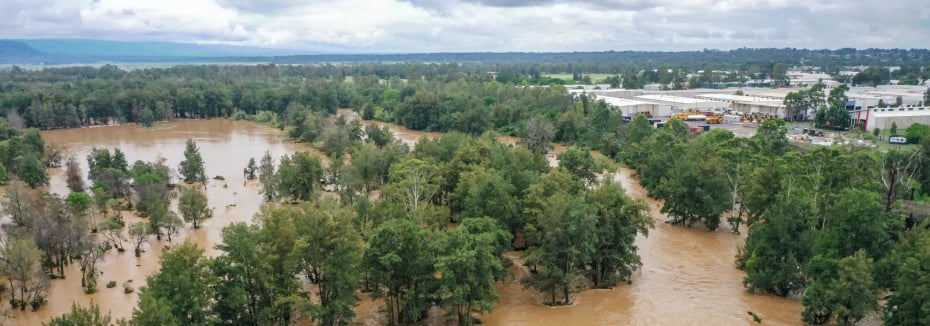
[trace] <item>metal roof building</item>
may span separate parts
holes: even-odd
[[[648,113],[653,116],[664,116],[657,109],[658,105],[656,103],[644,101],[622,98],[607,96],[597,96],[595,100],[604,100],[609,106],[618,110],[625,116],[629,116],[631,117],[639,113]]]
[[[744,113],[760,113],[784,118],[785,110],[785,106],[782,100],[778,100],[764,97],[739,95],[723,94],[701,94],[696,97],[700,98],[723,101],[730,104],[730,108],[736,111]]]
[[[652,102],[657,105],[657,112],[663,113],[658,116],[667,116],[671,114],[688,110],[694,110],[703,111],[718,108],[724,108],[728,107],[727,103],[717,101],[690,97],[656,94],[648,94],[644,95],[636,96],[635,99],[645,101]]]
[[[923,106],[923,107],[878,108],[854,112],[852,118],[854,121],[865,121],[865,128],[869,131],[879,128],[883,130],[890,129],[892,123],[896,124],[899,130],[903,130],[915,123],[930,125],[930,107]]]

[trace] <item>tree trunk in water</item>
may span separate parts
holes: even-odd
[[[564,296],[564,300],[563,304],[565,305],[569,305],[570,303],[569,287],[567,284],[563,289]]]
[[[892,168],[889,178],[889,182],[888,191],[886,195],[886,203],[885,212],[887,213],[891,212],[895,199],[895,195],[897,180],[897,170]]]

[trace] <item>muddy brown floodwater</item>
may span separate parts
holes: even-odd
[[[640,185],[632,170],[623,168],[614,175],[615,180],[620,182],[629,196],[647,201],[656,226],[647,237],[639,236],[636,241],[643,264],[641,270],[635,273],[632,284],[619,286],[610,290],[587,290],[577,296],[574,305],[565,307],[550,307],[540,304],[542,299],[537,292],[522,288],[519,279],[528,272],[518,264],[514,269],[515,278],[496,287],[501,299],[492,313],[481,317],[486,325],[751,325],[755,323],[748,312],[752,311],[760,317],[765,325],[800,325],[801,306],[798,300],[747,293],[741,283],[745,273],[735,268],[736,249],[744,243],[745,237],[724,231],[710,232],[700,228],[689,228],[665,224],[666,215],[659,213],[660,201],[652,200]],[[377,124],[390,128],[395,136],[412,147],[421,136],[434,137],[442,134],[413,131],[394,124],[365,120],[362,125]],[[552,152],[546,156],[552,166],[558,166],[556,155],[565,151],[565,147],[555,143]],[[497,141],[513,145],[520,140],[516,137],[500,136]],[[339,114],[358,119],[358,115],[350,109],[341,109]],[[519,262],[519,253],[513,252],[508,256]]]
[[[614,175],[630,196],[647,200],[656,225],[648,237],[638,236],[637,243],[644,266],[634,274],[633,283],[608,290],[587,290],[577,296],[574,305],[563,307],[544,307],[537,292],[521,288],[518,278],[526,273],[526,268],[514,267],[515,278],[496,286],[501,298],[493,313],[481,316],[486,325],[753,325],[749,312],[755,312],[768,325],[800,325],[801,305],[795,300],[746,293],[741,283],[744,273],[734,268],[734,256],[745,237],[722,231],[716,232],[667,225],[658,210],[659,202],[649,199],[629,169],[623,169]],[[227,120],[198,120],[163,123],[152,129],[124,126],[47,131],[42,134],[47,142],[63,145],[86,167],[85,157],[92,147],[119,147],[125,152],[130,163],[139,160],[149,161],[161,154],[174,169],[181,160],[185,141],[189,137],[197,141],[205,160],[208,177],[223,175],[227,181],[210,181],[207,194],[216,214],[196,230],[184,230],[175,238],[174,243],[188,239],[204,248],[211,257],[218,254],[212,247],[221,241],[220,230],[232,222],[250,222],[262,203],[256,184],[243,185],[242,169],[250,157],[258,159],[266,149],[275,157],[295,151],[314,151],[307,146],[286,142],[279,131],[252,123]],[[134,257],[130,250],[124,253],[109,252],[98,265],[103,274],[99,277],[100,291],[86,296],[80,287],[79,272],[75,265],[67,271],[68,280],[54,280],[49,293],[49,304],[37,312],[14,312],[13,325],[35,325],[68,311],[72,303],[87,304],[93,301],[118,318],[129,317],[137,299],[136,293],[123,294],[122,283],[132,279],[135,289],[144,284],[145,276],[157,271],[159,254],[167,242],[152,241],[141,258]],[[366,325],[382,324],[385,318],[379,311],[381,303],[363,294],[356,321]],[[396,137],[412,147],[421,136],[435,137],[442,134],[413,131],[389,123],[362,121],[365,125],[376,123],[390,128]],[[61,168],[51,172],[51,190],[61,194],[67,193]],[[514,143],[520,139],[513,137],[498,137],[502,143]],[[107,289],[103,286],[110,280],[117,280],[117,288]],[[340,110],[340,114],[358,118],[352,110]],[[443,318],[431,318],[430,324],[443,324]],[[519,261],[519,253],[508,253],[509,257]],[[552,154],[547,157],[552,165],[558,164]],[[564,152],[564,147],[557,146],[554,153]]]
[[[13,312],[13,319],[5,323],[16,325],[38,325],[69,310],[72,302],[85,305],[93,301],[101,306],[103,311],[110,310],[114,318],[130,317],[137,300],[137,291],[130,294],[123,294],[123,284],[131,279],[135,290],[144,285],[145,277],[158,270],[158,258],[165,245],[177,244],[187,239],[199,245],[211,256],[217,255],[214,245],[220,242],[222,228],[234,222],[250,222],[262,203],[259,188],[254,182],[244,185],[243,169],[252,156],[258,161],[267,149],[277,160],[281,155],[298,151],[316,152],[305,145],[288,142],[279,131],[250,122],[227,120],[194,120],[162,123],[153,128],[142,128],[132,125],[45,131],[41,134],[46,142],[63,146],[78,159],[86,176],[87,170],[86,157],[92,148],[120,148],[126,155],[129,165],[137,160],[152,161],[161,156],[165,158],[169,167],[175,170],[182,159],[186,139],[191,138],[196,141],[205,160],[205,167],[208,179],[218,175],[225,177],[225,181],[209,180],[206,191],[210,207],[214,209],[214,217],[205,221],[199,229],[183,229],[171,242],[151,240],[141,257],[135,258],[130,246],[126,252],[109,251],[96,266],[102,273],[98,278],[98,293],[85,295],[80,285],[80,273],[78,264],[74,264],[66,272],[67,280],[53,280],[48,295],[49,303],[37,312]],[[63,196],[68,194],[62,169],[52,169],[50,173],[50,190]],[[108,289],[104,286],[110,281],[116,281],[117,287]]]
[[[540,304],[541,298],[537,292],[523,289],[517,279],[496,286],[502,298],[492,314],[482,317],[488,325],[755,325],[749,311],[756,313],[766,325],[800,325],[801,306],[797,300],[747,293],[741,283],[745,273],[735,268],[734,261],[738,246],[742,245],[745,237],[725,232],[709,232],[699,228],[689,228],[665,224],[666,217],[658,212],[661,202],[649,198],[630,169],[623,168],[613,176],[631,197],[646,200],[650,209],[650,214],[655,220],[655,229],[650,230],[648,237],[638,236],[636,244],[644,266],[634,274],[632,284],[619,286],[614,289],[598,289],[586,290],[577,296],[573,305],[564,307],[548,307]],[[514,268],[517,278],[527,273],[525,268]],[[518,253],[510,253],[511,257],[519,257]]]

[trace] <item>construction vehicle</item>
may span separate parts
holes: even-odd
[[[709,124],[720,124],[724,122],[724,117],[714,115],[716,116],[711,116],[706,118],[706,122]]]

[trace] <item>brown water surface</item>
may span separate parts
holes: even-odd
[[[573,305],[564,307],[549,307],[539,304],[542,300],[537,292],[524,289],[516,279],[497,286],[502,299],[491,314],[482,318],[489,325],[755,325],[748,312],[752,311],[761,317],[765,325],[800,325],[801,306],[797,300],[752,294],[745,291],[741,282],[745,274],[734,267],[734,259],[738,245],[742,245],[744,237],[726,232],[709,232],[699,228],[688,228],[664,224],[666,217],[659,213],[660,202],[649,198],[631,170],[623,168],[613,176],[632,198],[645,199],[657,224],[647,237],[639,236],[636,242],[644,266],[635,273],[631,285],[622,285],[610,290],[587,290],[577,296]],[[515,274],[519,277],[527,273],[525,268],[515,268]],[[518,253],[508,254],[519,262]]]
[[[649,199],[630,170],[623,169],[614,175],[630,196],[646,200],[657,226],[646,236],[636,238],[644,266],[633,276],[633,283],[610,290],[587,290],[577,296],[573,305],[565,307],[546,307],[537,292],[521,288],[518,278],[527,272],[519,263],[514,267],[516,278],[496,286],[502,298],[492,313],[481,317],[487,325],[753,325],[749,311],[758,314],[766,325],[799,325],[801,306],[797,300],[750,294],[745,291],[741,282],[745,274],[734,267],[734,256],[745,237],[725,232],[708,232],[701,229],[667,225],[658,210],[659,202]],[[86,165],[84,158],[92,147],[119,147],[125,152],[130,163],[136,160],[149,161],[162,154],[175,169],[182,158],[185,138],[194,138],[197,142],[205,159],[208,176],[223,175],[227,181],[210,181],[207,192],[211,207],[215,207],[215,217],[205,222],[200,230],[184,230],[175,240],[187,238],[207,249],[208,256],[218,254],[212,247],[219,242],[221,228],[233,222],[250,222],[262,203],[257,186],[253,183],[243,185],[242,169],[250,157],[259,158],[267,148],[275,157],[295,151],[312,151],[307,146],[286,142],[278,131],[251,123],[226,120],[197,120],[165,123],[150,129],[126,126],[47,131],[42,134],[48,142],[65,146]],[[129,317],[137,299],[137,294],[123,294],[122,283],[131,279],[135,288],[143,285],[145,277],[158,269],[158,257],[166,241],[158,242],[154,240],[140,259],[130,253],[109,252],[98,265],[101,272],[99,293],[83,295],[76,265],[67,272],[68,280],[54,280],[49,295],[49,304],[37,312],[15,312],[14,324],[35,325],[67,311],[73,301],[84,305],[94,300],[116,317]],[[364,295],[357,310],[357,321],[366,325],[382,324],[381,302]],[[442,134],[413,131],[388,123],[363,121],[364,125],[375,123],[389,127],[397,138],[411,146],[422,136],[434,137]],[[52,191],[67,194],[62,170],[52,171]],[[116,279],[118,287],[106,290],[104,283]],[[499,137],[501,142],[512,143],[520,140],[514,137]],[[340,110],[340,114],[358,117],[352,110]],[[519,262],[519,253],[508,253],[509,257]],[[431,318],[431,324],[442,323],[442,318]],[[549,155],[550,164],[556,164],[555,155]],[[560,145],[553,152],[565,151]]]
[[[137,160],[152,161],[159,156],[165,157],[168,166],[175,170],[182,159],[186,139],[191,138],[196,141],[204,158],[208,179],[218,175],[225,177],[225,181],[209,180],[206,191],[210,207],[214,208],[214,217],[205,221],[199,229],[185,229],[172,238],[174,245],[187,239],[199,245],[211,256],[217,255],[214,245],[221,242],[221,228],[235,222],[250,222],[262,204],[262,198],[258,192],[260,188],[254,180],[244,185],[243,169],[252,156],[258,161],[267,149],[276,160],[282,155],[298,151],[316,152],[307,145],[290,143],[276,130],[250,122],[227,120],[193,120],[162,123],[153,128],[142,128],[132,125],[45,131],[42,135],[46,142],[63,146],[79,161],[86,175],[86,157],[92,148],[119,148],[125,153],[130,165]],[[98,293],[85,295],[80,285],[80,272],[77,264],[71,266],[66,273],[67,280],[53,280],[48,295],[49,303],[37,312],[14,312],[12,324],[25,325],[38,325],[69,310],[72,302],[86,305],[92,301],[98,303],[104,311],[110,310],[114,318],[130,317],[137,300],[137,292],[123,294],[123,284],[131,279],[133,287],[137,289],[145,283],[145,277],[158,269],[158,258],[165,245],[172,245],[167,240],[157,241],[153,238],[144,247],[146,251],[139,259],[133,256],[130,241],[125,243],[130,248],[121,254],[111,249],[96,266],[102,273],[98,279]],[[64,196],[68,194],[63,169],[52,169],[50,190]],[[118,283],[116,288],[106,289],[105,284],[112,279]],[[125,217],[130,223],[138,218],[126,213]]]
[[[509,257],[517,262],[514,272],[516,278],[495,287],[502,298],[490,315],[481,316],[486,325],[755,325],[748,311],[754,312],[768,325],[800,325],[801,304],[796,300],[748,293],[741,283],[745,273],[735,268],[734,262],[738,247],[743,245],[745,237],[724,231],[708,232],[700,227],[690,228],[665,224],[666,217],[658,211],[662,202],[649,198],[631,169],[623,168],[614,175],[614,179],[621,184],[629,196],[645,200],[656,223],[648,237],[639,236],[636,242],[644,266],[635,274],[631,285],[623,285],[611,290],[587,290],[578,295],[573,305],[565,307],[549,307],[541,304],[542,299],[536,291],[523,289],[518,279],[528,272],[520,266],[519,252],[508,253]],[[435,137],[442,134],[413,131],[391,123],[363,120],[363,125],[376,124],[390,128],[395,136],[411,146],[421,137]],[[564,146],[555,143],[547,158],[552,166],[558,166],[556,156],[566,150]],[[499,136],[497,141],[513,145],[519,141],[519,137]],[[338,113],[358,120],[358,116],[353,110],[343,109]]]

